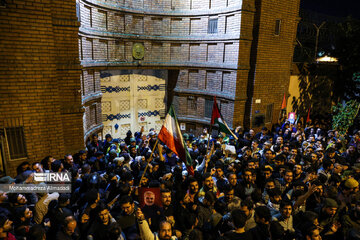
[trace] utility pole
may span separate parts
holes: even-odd
[[[317,56],[318,42],[320,29],[323,27],[326,22],[324,21],[320,24],[320,26],[315,25],[317,24],[313,24],[316,29],[316,37],[315,50],[314,55],[314,59],[315,61]]]

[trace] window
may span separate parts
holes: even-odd
[[[91,104],[89,111],[90,109],[90,126],[96,125],[98,124],[97,117],[97,108],[96,103],[92,105]]]
[[[275,25],[275,34],[276,36],[280,35],[281,25],[281,20],[279,19],[277,19]]]
[[[80,11],[81,13],[80,9],[80,5],[78,1],[76,4],[76,13],[78,21],[81,22],[81,16]]]
[[[188,108],[191,110],[195,110],[196,112],[197,108],[197,102],[196,98],[192,97],[194,96],[189,96],[188,99]]]
[[[208,34],[214,34],[218,33],[218,20],[217,18],[215,19],[209,19],[208,26]]]
[[[85,84],[84,71],[81,72],[81,78],[82,90],[82,94],[84,97],[85,93]]]
[[[27,158],[27,152],[26,148],[25,137],[23,129],[23,127],[9,127],[11,128],[6,128],[6,132],[7,140],[9,147],[10,155],[11,159]]]
[[[270,122],[272,121],[273,105],[275,104],[269,104],[268,106],[267,104],[266,111],[265,122]]]
[[[211,118],[212,114],[213,102],[215,102],[211,99],[205,99],[205,117],[207,118]]]

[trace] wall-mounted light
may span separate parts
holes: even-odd
[[[0,0],[0,8],[6,8],[7,7],[7,3],[6,0]]]

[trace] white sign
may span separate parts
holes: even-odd
[[[229,151],[231,155],[232,154],[236,154],[236,151],[235,146],[230,145],[226,145],[225,150],[225,151]]]
[[[180,130],[186,130],[186,124],[184,123],[180,123]]]
[[[70,173],[64,172],[60,173],[34,173],[34,181],[41,182],[71,182],[71,178]]]

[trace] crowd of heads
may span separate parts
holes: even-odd
[[[0,239],[116,239],[136,240],[208,239],[360,239],[360,194],[359,190],[360,168],[360,131],[355,131],[351,134],[341,135],[336,131],[314,126],[303,127],[299,124],[295,125],[287,123],[273,127],[271,131],[264,127],[256,133],[253,129],[246,131],[240,127],[235,128],[233,135],[218,134],[210,135],[205,128],[201,135],[183,134],[184,142],[191,158],[190,162],[180,158],[157,138],[157,134],[152,128],[147,135],[141,130],[134,133],[128,131],[124,139],[115,139],[108,133],[102,141],[95,133],[88,141],[85,149],[73,154],[68,154],[59,160],[49,155],[37,163],[23,162],[17,168],[17,176],[3,176],[0,180],[1,184],[35,184],[34,173],[59,172],[71,172],[71,193],[24,193],[0,192]]]

